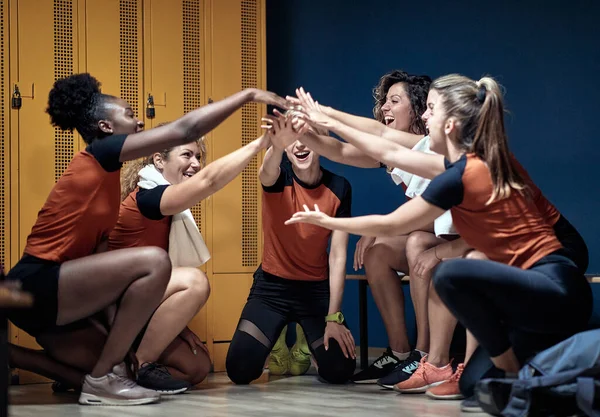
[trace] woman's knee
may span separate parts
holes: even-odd
[[[483,253],[479,251],[475,250],[471,250],[463,257],[466,259],[485,260],[489,260],[489,258]]]
[[[327,382],[333,384],[342,384],[347,382],[352,376],[356,367],[356,360],[351,358],[346,358],[343,353],[341,348],[335,340],[331,339],[329,345],[329,349],[326,351],[323,345],[319,346],[315,352],[315,356],[317,361],[319,375]]]
[[[405,247],[391,247],[389,243],[384,241],[376,241],[373,246],[366,251],[364,255],[364,265],[366,272],[375,272],[382,269],[389,270],[395,270],[394,266],[397,264],[397,260],[402,257],[405,250]],[[376,273],[367,274],[367,280],[376,279],[382,275]]]
[[[410,234],[406,242],[406,255],[410,265],[412,265],[419,254],[437,244],[437,238],[433,233],[421,231],[415,231]]]
[[[210,371],[211,367],[210,359],[207,353],[203,351],[200,351],[197,356],[195,356],[188,361],[182,365],[182,369],[180,369],[180,372],[185,375],[187,381],[194,385],[198,384],[204,380]]]
[[[199,302],[200,306],[204,305],[210,294],[210,285],[207,276],[200,270],[196,268],[178,268],[173,271],[173,279],[177,279],[178,287],[187,292],[192,297]]]
[[[164,250],[158,247],[144,247],[138,249],[136,256],[136,261],[144,265],[146,274],[137,279],[138,280],[131,284],[136,287],[143,286],[146,291],[150,289],[164,293],[171,276],[171,262],[168,253]]]
[[[246,385],[259,378],[262,373],[265,360],[270,350],[256,339],[247,333],[238,330],[235,334],[227,354],[226,363],[226,368],[228,376],[233,383],[240,385]]]
[[[461,270],[463,274],[466,269],[465,262],[469,264],[470,260],[460,259],[451,259],[440,263],[434,271],[432,279],[433,285],[435,290],[440,297],[444,298],[444,295],[456,288],[460,283],[462,277]]]

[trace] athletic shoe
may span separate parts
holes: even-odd
[[[298,324],[296,324],[296,341],[290,351],[289,362],[289,371],[291,375],[297,376],[305,374],[311,366],[311,353],[304,333],[302,327]]]
[[[384,388],[392,390],[396,384],[405,381],[411,377],[414,372],[418,369],[422,356],[419,351],[413,350],[408,357],[408,358],[398,363],[396,366],[388,375],[381,378],[377,381],[377,384]]]
[[[368,368],[363,370],[352,376],[350,380],[355,383],[375,383],[380,379],[390,374],[397,365],[401,363],[401,360],[394,355],[390,347],[388,347],[379,358],[376,359]]]
[[[268,363],[268,367],[270,374],[275,375],[283,375],[287,373],[289,369],[290,354],[287,344],[286,346],[287,325],[283,329],[271,351]]]
[[[421,360],[418,368],[409,379],[395,385],[393,390],[403,393],[425,393],[430,388],[440,385],[451,378],[453,374],[451,363],[443,367],[439,368],[427,362],[425,356]]]
[[[462,401],[461,402],[461,410],[462,412],[479,413],[483,413],[483,410],[478,401],[476,395],[467,398]]]
[[[464,365],[462,363],[458,365],[456,370],[449,380],[441,384],[426,391],[426,394],[428,397],[440,400],[455,400],[462,399],[465,397],[460,393],[459,386],[459,381],[461,376],[464,369]]]
[[[94,378],[89,375],[85,376],[84,381],[79,399],[79,403],[83,405],[129,406],[130,405],[138,405],[158,402],[160,398],[160,394],[153,390],[147,389],[140,386],[135,382],[120,375],[126,373],[124,364],[113,366],[113,372],[98,378]]]
[[[166,367],[162,365],[154,363],[150,363],[138,369],[137,383],[141,386],[155,391],[165,395],[172,395],[182,393],[188,390],[192,386],[189,382],[176,379],[172,376]]]

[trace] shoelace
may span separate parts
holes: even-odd
[[[166,366],[154,363],[151,363],[146,366],[148,372],[152,373],[154,374],[162,379],[168,379],[172,376],[166,367]]]
[[[392,357],[386,352],[384,352],[378,359],[374,361],[373,365],[383,365],[383,362],[387,359],[385,358]]]
[[[135,388],[137,385],[138,384],[134,381],[128,378],[120,376],[120,375],[113,374],[119,382],[126,386],[127,387],[131,388]]]
[[[449,382],[454,382],[452,383],[458,382],[463,372],[464,368],[465,367],[459,364],[457,367],[456,371],[453,374],[449,380]]]

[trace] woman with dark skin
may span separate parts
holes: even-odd
[[[68,369],[71,377],[85,374],[79,402],[83,404],[132,405],[155,402],[160,398],[157,392],[140,387],[130,379],[123,361],[137,336],[161,301],[171,274],[171,263],[165,250],[154,247],[131,248],[105,253],[108,234],[117,221],[120,204],[119,173],[122,163],[174,146],[188,143],[212,130],[244,104],[252,101],[286,107],[285,100],[271,93],[256,89],[247,89],[217,102],[196,109],[170,124],[145,131],[129,105],[122,99],[101,93],[99,82],[88,74],[77,74],[57,81],[50,92],[48,110],[52,124],[64,130],[77,130],[88,145],[86,149],[76,155],[49,195],[28,238],[23,257],[8,274],[7,279],[20,281],[23,289],[33,294],[35,301],[33,308],[10,313],[11,321],[36,338],[50,360],[38,360],[29,366],[56,376],[58,370]],[[102,335],[87,319],[107,310],[108,336]],[[28,370],[27,363],[18,363],[20,358],[13,356],[13,365]],[[99,337],[106,337],[105,343],[98,345]]]

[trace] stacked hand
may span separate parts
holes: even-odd
[[[271,143],[275,148],[284,149],[295,142],[305,131],[305,127],[297,131],[294,128],[294,123],[295,116],[291,115],[287,117],[276,109],[273,110],[274,115],[266,115],[261,119],[262,123],[261,128],[267,129]]]
[[[251,97],[251,101],[265,104],[269,105],[276,106],[283,109],[287,109],[290,107],[290,103],[285,99],[272,92],[263,90],[256,88],[250,88],[246,91],[250,91]]]
[[[322,128],[327,129],[331,127],[335,121],[325,113],[317,101],[314,100],[310,94],[306,92],[301,86],[300,88],[296,89],[296,98],[289,96],[285,97],[294,107],[298,116],[298,118],[303,120],[315,128]]]

